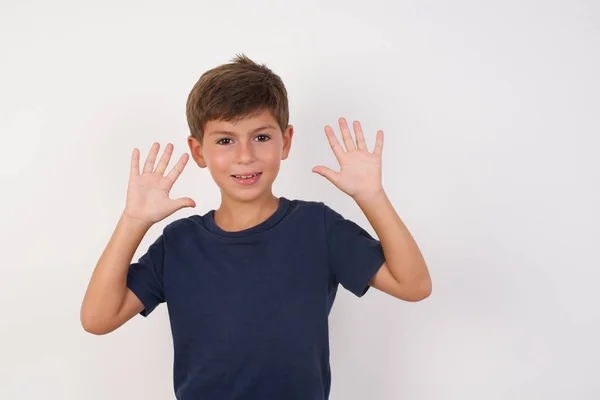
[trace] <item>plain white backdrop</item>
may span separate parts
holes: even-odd
[[[79,323],[79,307],[92,271],[123,210],[131,149],[139,146],[144,157],[153,141],[175,143],[175,157],[186,151],[185,98],[202,73],[242,52],[274,69],[287,85],[295,134],[292,151],[275,186],[277,196],[323,201],[373,232],[355,203],[310,169],[319,163],[337,167],[322,128],[343,116],[361,121],[372,146],[377,128],[385,131],[384,185],[397,210],[421,246],[433,276],[433,296],[418,304],[401,302],[373,289],[361,300],[342,289],[331,314],[332,399],[438,400],[495,399],[600,399],[599,363],[600,195],[600,7],[597,1],[322,1],[188,1],[52,1],[2,1],[0,5],[0,203],[0,399],[172,399],[172,344],[165,305],[146,319],[139,316],[108,336],[85,334]],[[190,162],[171,193],[196,199],[198,208],[178,212],[151,230],[135,256],[141,255],[167,222],[218,207],[219,194],[207,171]]]

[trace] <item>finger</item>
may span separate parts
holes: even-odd
[[[190,198],[184,197],[186,198],[180,198],[173,200],[175,201],[175,205],[177,208],[177,210],[187,207],[192,207],[192,208],[196,207],[196,204],[194,200]]]
[[[312,172],[316,173],[324,177],[334,184],[336,184],[338,180],[339,174],[339,173],[334,171],[327,167],[323,166],[317,166],[312,169]]]
[[[155,142],[152,146],[146,159],[146,161],[143,169],[143,173],[150,173],[153,171],[154,167],[154,162],[155,164],[157,154],[160,147],[160,144]]]
[[[173,199],[169,204],[169,215],[174,213],[182,208],[191,207],[193,208],[197,206],[194,200],[186,197],[187,198],[183,198]]]
[[[383,147],[384,141],[384,135],[382,129],[377,132],[376,138],[376,142],[374,148],[373,153],[379,156],[383,155],[382,154]]]
[[[155,172],[160,174],[164,174],[170,160],[173,151],[173,147],[175,147],[170,143],[168,143],[158,164],[155,170]]]
[[[178,162],[174,166],[166,177],[171,183],[174,183],[178,178],[182,172],[186,164],[189,159],[189,155],[185,152],[180,158]]]
[[[350,132],[350,130],[346,121],[343,117],[339,119],[339,124],[341,131],[343,140],[347,151],[351,151],[356,150],[356,146],[354,141]]]
[[[356,137],[357,148],[360,150],[368,150],[367,147],[365,139],[360,122],[358,121],[353,121],[353,126]]]
[[[344,152],[344,151],[339,142],[333,130],[330,126],[326,126],[325,129],[328,141],[338,161],[340,161],[343,156]]]
[[[134,177],[139,175],[139,155],[140,157],[139,149],[135,148],[134,148],[132,152],[131,158],[130,173],[130,178]]]

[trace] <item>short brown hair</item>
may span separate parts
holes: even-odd
[[[270,111],[284,133],[289,121],[289,110],[287,92],[284,84],[281,78],[264,65],[257,64],[244,54],[238,54],[230,63],[221,65],[205,72],[196,83],[189,94],[186,105],[186,114],[191,135],[201,143],[207,121],[222,120],[234,122],[246,117],[255,115],[266,110]]]

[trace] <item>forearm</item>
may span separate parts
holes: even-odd
[[[84,326],[90,326],[107,321],[116,317],[123,303],[127,290],[127,272],[132,259],[141,241],[151,226],[150,224],[143,223],[122,214],[115,229],[92,274],[81,308],[81,321]]]
[[[381,242],[387,264],[393,276],[399,284],[417,288],[427,292],[431,291],[431,280],[426,263],[417,244],[409,231],[395,210],[384,190],[382,190],[376,194],[354,199],[357,203],[374,229]]]

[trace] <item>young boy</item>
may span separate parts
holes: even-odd
[[[344,146],[340,145],[331,126],[324,129],[341,169],[339,173],[322,166],[313,169],[357,202],[381,241],[322,203],[276,197],[271,191],[282,161],[289,156],[294,129],[288,122],[287,92],[280,78],[264,65],[257,64],[243,55],[202,75],[187,99],[187,116],[191,133],[188,140],[191,157],[200,168],[207,168],[222,192],[220,208],[171,222],[137,262],[132,263],[132,257],[149,228],[181,208],[197,206],[191,198],[169,199],[169,192],[190,157],[185,153],[165,176],[174,147],[169,143],[158,160],[159,144],[154,142],[140,173],[138,148],[133,150],[126,204],[114,232],[93,273],[81,308],[81,322],[87,332],[106,335],[139,313],[147,317],[160,303],[167,302],[174,347],[174,388],[177,399],[282,399],[323,400],[329,397],[331,380],[329,357],[328,318],[339,284],[361,298],[371,286],[402,300],[418,301],[430,296],[431,282],[427,266],[414,240],[392,206],[381,184],[382,131],[378,131],[373,152],[368,151],[359,122],[354,122],[354,139],[345,119],[339,120]]]

